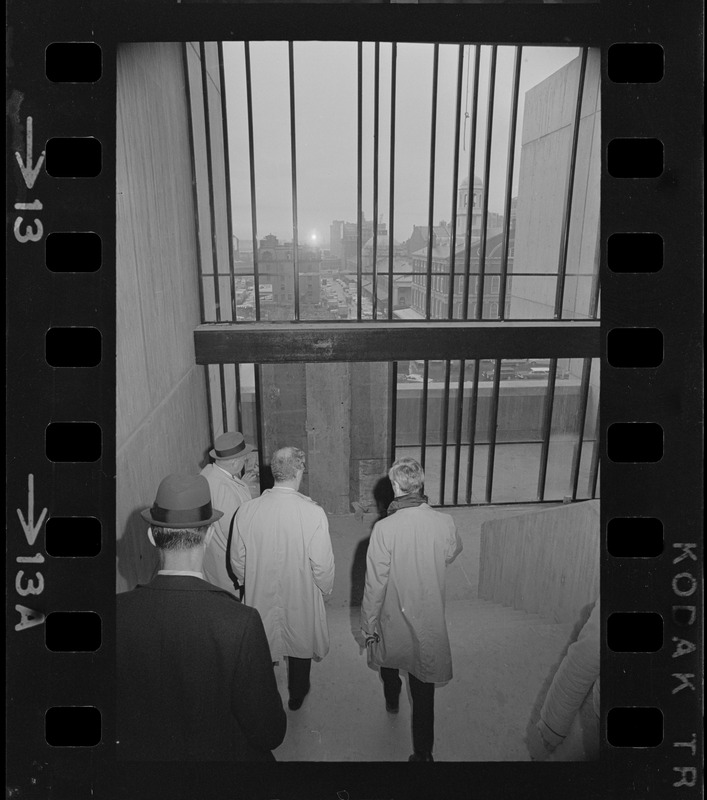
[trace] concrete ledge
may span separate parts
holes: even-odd
[[[482,524],[478,597],[528,612],[541,614],[558,622],[574,622],[579,618],[583,607],[597,599],[599,592],[599,557],[600,535],[599,501],[593,500],[532,512],[511,518],[491,520]]]

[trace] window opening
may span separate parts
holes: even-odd
[[[222,327],[234,327],[240,343],[248,325],[304,324],[317,344],[327,348],[323,325],[339,325],[342,341],[356,336],[356,326],[418,323],[426,328],[412,359],[405,358],[404,336],[393,336],[386,364],[388,379],[389,455],[415,451],[428,472],[436,504],[510,502],[504,483],[512,448],[524,447],[525,475],[535,472],[534,497],[523,488],[517,496],[538,501],[596,496],[598,469],[598,336],[568,354],[566,320],[596,320],[599,312],[598,249],[598,53],[588,50],[552,48],[402,43],[336,43],[341,56],[339,90],[352,100],[349,157],[336,163],[337,177],[356,172],[343,194],[355,198],[352,213],[337,210],[326,242],[324,220],[312,234],[303,235],[311,217],[311,174],[318,174],[309,143],[317,132],[317,110],[304,88],[312,83],[311,53],[329,43],[277,42],[192,43],[185,47],[199,240],[199,288],[203,322],[196,334],[198,362],[206,364],[211,431],[237,426],[259,442],[261,464],[269,421],[264,416],[262,350],[233,347],[230,360],[223,357]],[[445,344],[441,360],[430,356],[446,335],[445,324],[485,325],[485,334],[462,354]],[[274,163],[279,180],[288,179],[291,229],[260,230],[272,224],[273,198],[284,195],[271,187]],[[417,165],[417,187],[426,171],[426,191],[408,239],[401,243],[411,191],[406,182],[412,162]],[[283,144],[266,148],[265,113],[277,118],[278,107],[290,117]],[[411,163],[410,103],[419,121],[429,120],[429,137]],[[573,101],[553,113],[566,116],[550,132],[541,129],[558,84]],[[548,339],[542,341],[543,360],[530,366],[525,341],[542,343],[537,328],[516,326],[522,320],[547,324]],[[535,415],[524,436],[508,427],[509,409],[521,403]],[[542,146],[561,131],[571,142],[565,159],[550,160]],[[295,356],[296,346],[285,341],[278,353],[283,364]],[[540,50],[551,50],[552,67],[539,72]],[[416,63],[424,62],[427,76],[417,84],[411,78]],[[361,358],[361,348],[351,343],[347,359]],[[269,79],[273,97],[262,89]],[[419,419],[414,436],[409,421]],[[321,128],[333,123],[320,116]]]

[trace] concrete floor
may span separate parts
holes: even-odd
[[[447,597],[447,621],[452,651],[454,676],[448,684],[437,687],[435,701],[435,759],[442,761],[530,761],[525,739],[528,726],[534,719],[550,680],[570,640],[573,627],[481,600],[477,598],[480,526],[485,519],[524,513],[527,509],[515,506],[504,508],[458,509],[453,511],[465,548],[448,570]],[[366,654],[358,639],[358,616],[365,562],[365,547],[375,517],[331,516],[330,530],[337,568],[336,588],[327,603],[331,648],[325,660],[312,665],[312,689],[299,711],[288,711],[288,730],[284,743],[273,753],[279,761],[405,761],[412,751],[409,691],[404,690],[398,715],[386,713],[379,674],[367,666]],[[287,700],[285,663],[275,669],[284,704]]]

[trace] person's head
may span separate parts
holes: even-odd
[[[422,466],[414,459],[408,457],[404,457],[395,461],[389,471],[388,475],[394,490],[396,496],[409,493],[422,491],[424,484],[424,472]]]
[[[160,551],[190,551],[207,543],[207,535],[212,529],[211,525],[191,528],[172,528],[153,525],[148,529],[148,536],[152,544]]]
[[[214,441],[214,446],[210,454],[216,464],[223,469],[239,478],[243,473],[248,456],[256,449],[246,442],[242,433],[235,431],[228,431],[218,436]]]
[[[244,474],[247,457],[239,457],[223,459],[215,459],[214,462],[216,464],[227,472],[236,477],[240,477]]]
[[[153,506],[140,512],[142,516],[150,525],[148,536],[151,543],[159,549],[163,563],[166,557],[196,559],[203,558],[203,552],[213,533],[212,524],[222,516],[222,512],[212,508],[210,489],[207,481],[202,475],[192,476],[173,474],[163,479],[159,486]]]
[[[270,466],[276,484],[285,484],[292,485],[298,488],[301,481],[305,466],[305,453],[301,449],[294,447],[285,447],[276,451],[272,457]]]

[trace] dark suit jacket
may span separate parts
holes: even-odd
[[[270,752],[283,741],[286,729],[286,717],[276,683],[269,647],[259,612],[240,603],[232,595],[197,577],[157,575],[150,583],[117,596],[117,754],[119,759],[148,761],[167,760],[252,761],[273,760]]]

